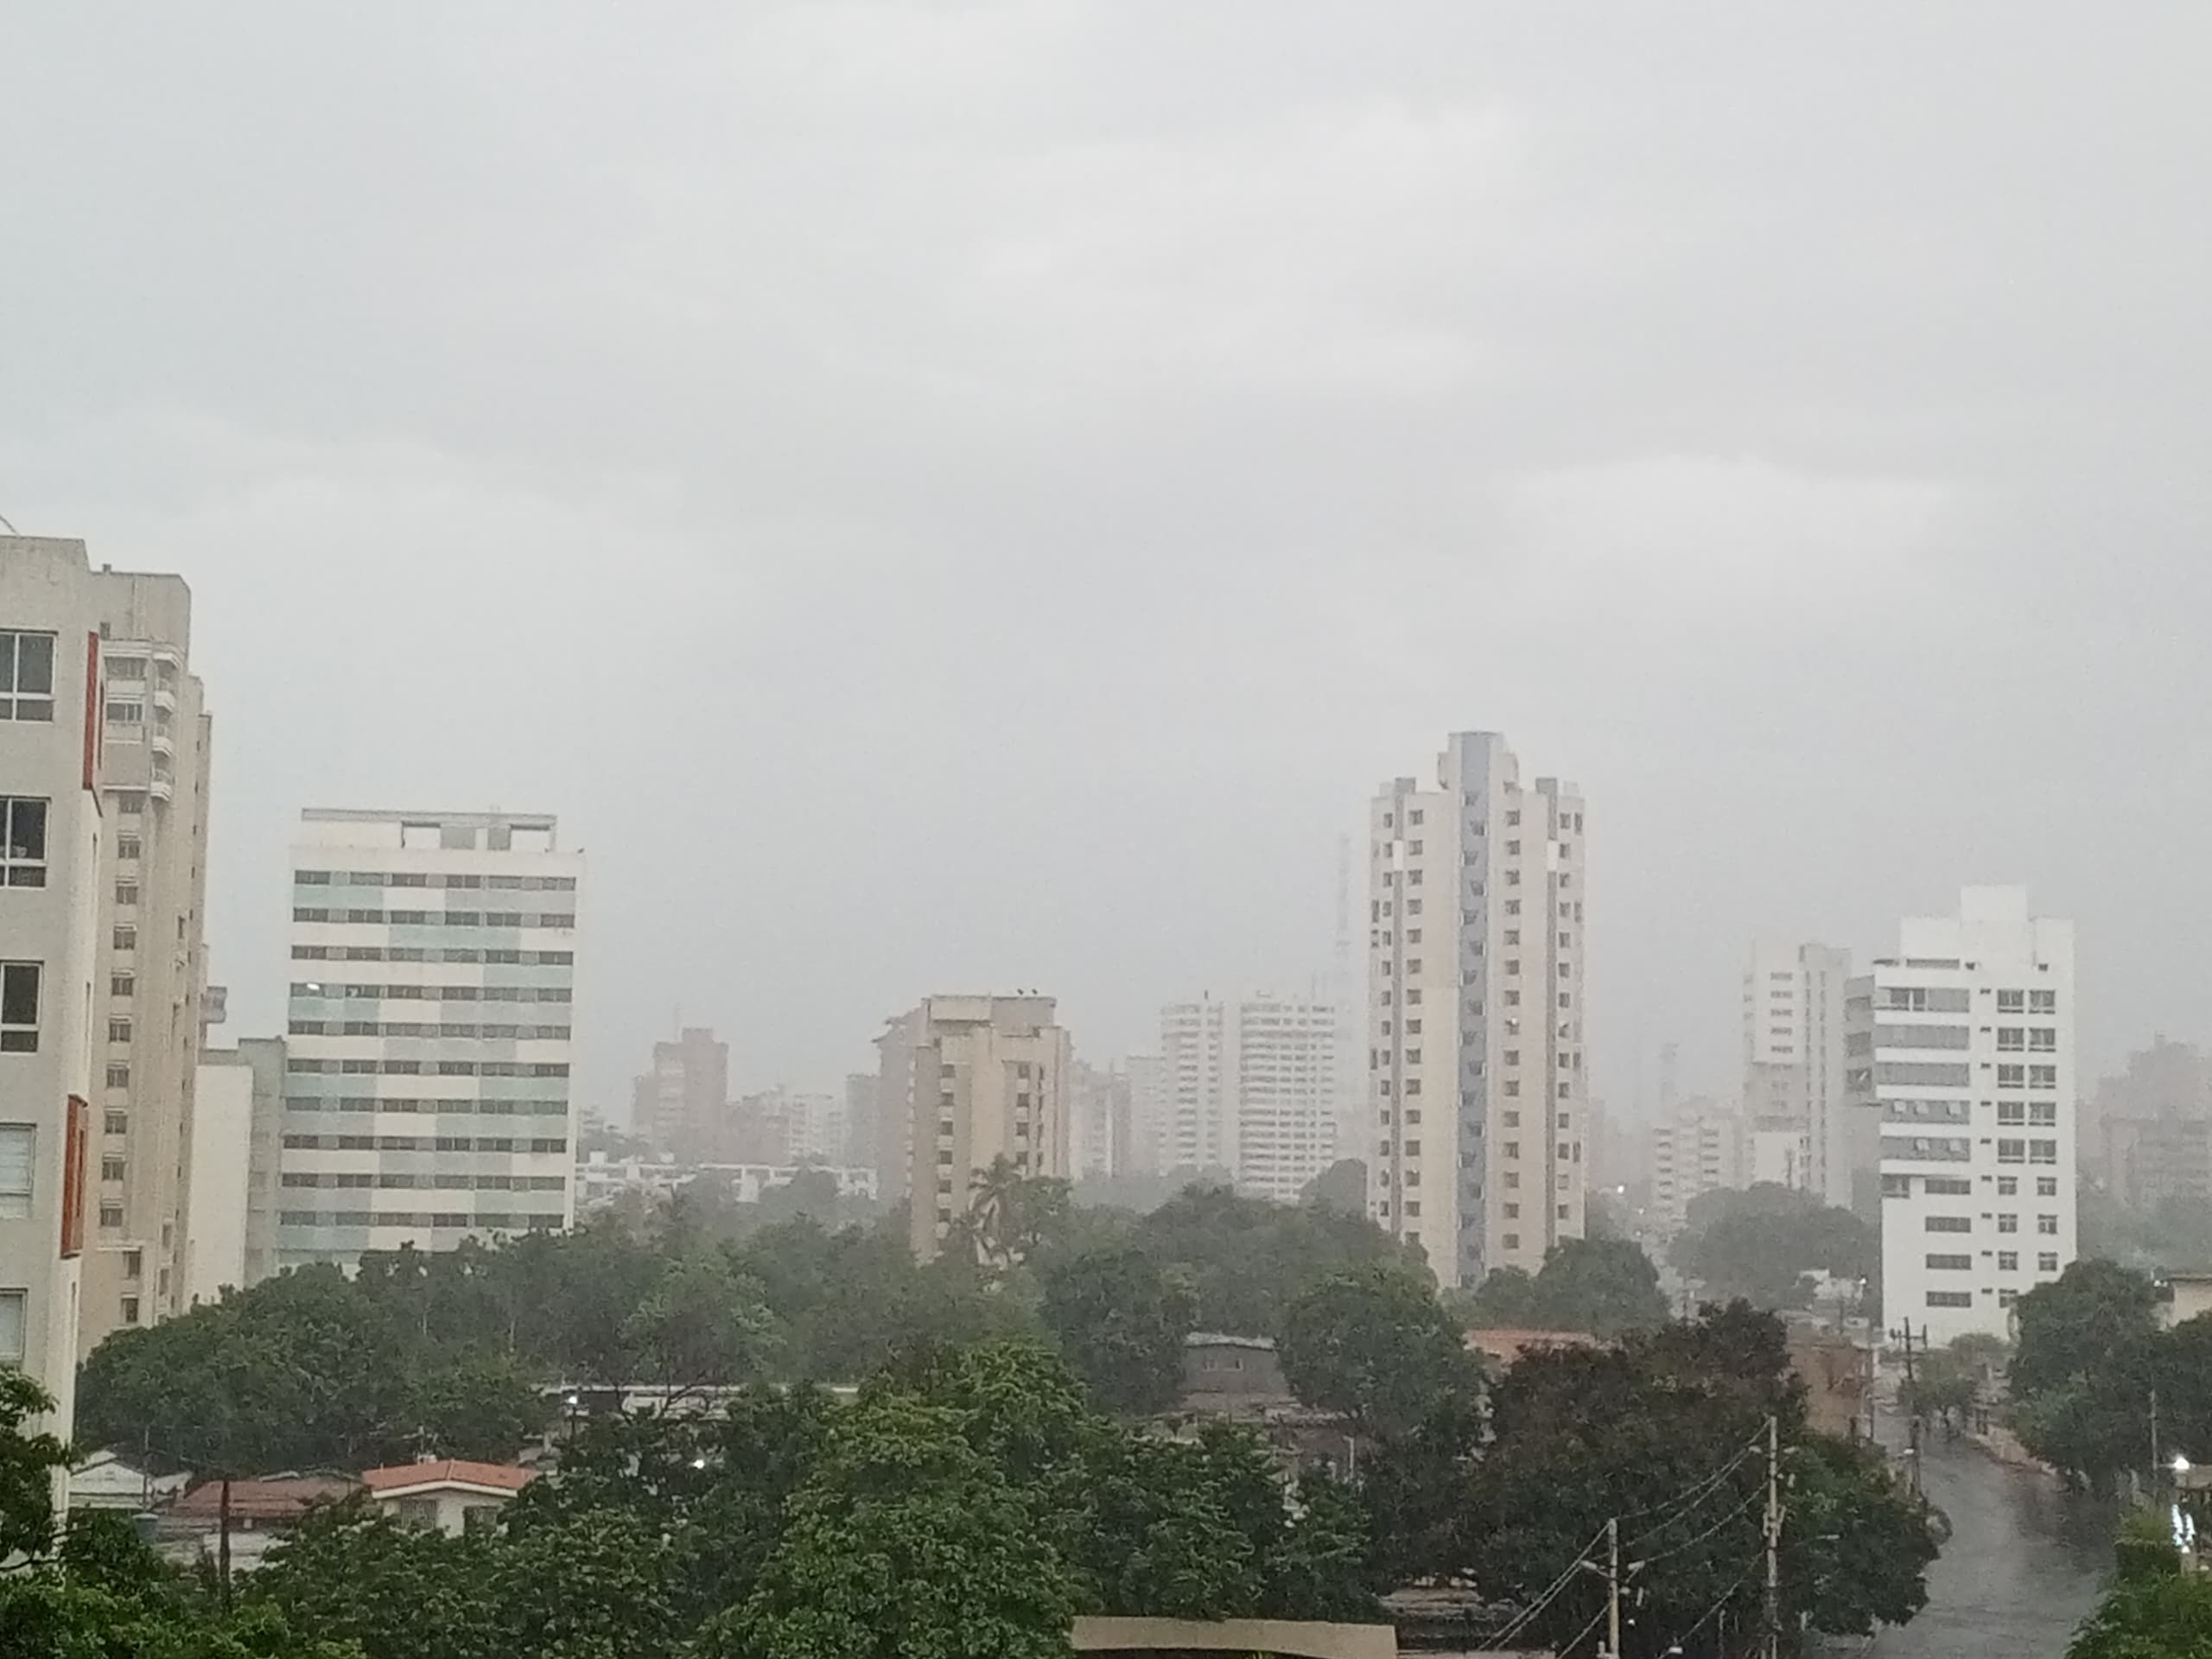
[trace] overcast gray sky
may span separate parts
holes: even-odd
[[[15,6],[0,26],[0,510],[26,532],[86,536],[98,559],[187,575],[219,728],[212,939],[238,1034],[282,1018],[285,845],[303,803],[553,809],[591,857],[583,944],[590,1093],[609,1103],[677,1009],[729,1038],[741,1083],[831,1086],[892,1010],[934,988],[1046,988],[1093,1058],[1150,1046],[1159,1002],[1203,988],[1298,984],[1329,963],[1338,842],[1382,778],[1427,771],[1446,728],[1491,727],[1590,796],[1592,1046],[1600,1090],[1620,1099],[1670,1034],[1693,1086],[1732,1082],[1739,961],[1759,931],[1875,947],[1967,881],[2018,881],[2077,925],[2092,1062],[2150,1035],[2209,1036],[2207,626],[2212,12],[2200,4],[1535,5],[1166,3],[334,5],[270,2],[180,7]]]

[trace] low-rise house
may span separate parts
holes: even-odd
[[[456,1535],[490,1521],[534,1478],[535,1471],[518,1466],[453,1459],[431,1459],[366,1471],[361,1478],[379,1511],[402,1522]]]
[[[99,1452],[72,1469],[69,1478],[69,1506],[73,1510],[108,1510],[135,1513],[152,1509],[182,1492],[190,1478],[183,1474],[154,1475],[110,1451]]]
[[[2212,1273],[2195,1272],[2170,1272],[2160,1275],[2158,1316],[2161,1323],[2169,1328],[2212,1312]]]
[[[338,1476],[284,1474],[261,1479],[233,1479],[229,1484],[230,1556],[234,1571],[256,1567],[270,1546],[317,1505],[340,1502],[359,1489],[357,1483]],[[158,1535],[172,1555],[214,1559],[219,1554],[223,1511],[223,1481],[209,1478],[188,1490],[164,1514]]]
[[[1182,1405],[1186,1411],[1233,1414],[1260,1413],[1295,1402],[1285,1380],[1272,1338],[1195,1332],[1184,1338]]]

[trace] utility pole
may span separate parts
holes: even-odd
[[[1767,1492],[1764,1529],[1765,1547],[1764,1631],[1763,1647],[1764,1659],[1779,1659],[1781,1624],[1778,1548],[1783,1522],[1780,1491],[1778,1421],[1771,1414],[1767,1417]]]
[[[1605,1659],[1621,1659],[1620,1608],[1620,1571],[1618,1525],[1617,1518],[1609,1518],[1606,1524],[1608,1553],[1608,1597],[1607,1624],[1608,1637]]]
[[[1892,1337],[1902,1335],[1906,1376],[1909,1488],[1916,1497],[1922,1494],[1923,1421],[1920,1414],[1914,1359],[1912,1327],[1909,1318],[1904,1321],[1902,1332],[1891,1332]]]
[[[2163,1466],[2160,1452],[2158,1427],[2158,1399],[2157,1389],[2153,1386],[2149,1392],[2149,1425],[2150,1444],[2149,1482],[2145,1489],[2145,1499],[2154,1499],[2161,1484]]]

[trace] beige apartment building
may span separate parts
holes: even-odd
[[[1467,731],[1449,737],[1432,788],[1404,777],[1385,785],[1371,801],[1368,1038],[1371,1142],[1369,1151],[1370,1214],[1386,1230],[1422,1247],[1441,1284],[1471,1286],[1498,1265],[1537,1272],[1552,1244],[1584,1235],[1587,1089],[1584,1041],[1585,806],[1578,789],[1554,778],[1523,784],[1517,759],[1500,734]]]
[[[969,1209],[976,1177],[1001,1156],[1020,1174],[1065,1179],[1070,1176],[1071,1047],[1068,1033],[1056,1022],[1055,999],[1036,995],[933,995],[906,1014],[893,1018],[878,1042],[880,1062],[880,1191],[891,1202],[904,1197],[909,1203],[911,1242],[918,1258],[934,1257],[957,1216]]]
[[[192,1151],[206,966],[204,933],[211,729],[201,683],[189,668],[190,592],[179,577],[102,571],[93,575],[101,614],[103,673],[102,798],[111,819],[102,966],[95,980],[99,1099],[94,1226],[84,1266],[79,1351],[86,1355],[113,1331],[166,1318],[188,1306]]]
[[[20,1354],[50,1385],[114,1329],[153,1322],[183,1306],[194,1084],[200,1033],[209,728],[200,681],[189,672],[190,594],[180,577],[93,569],[81,540],[6,536],[0,539],[0,947],[15,1013],[0,1051],[0,1220],[71,1230],[67,1285],[35,1286],[53,1240],[0,1243],[0,1361]],[[24,1293],[22,1338],[6,1304],[16,1290]],[[67,1214],[63,1211],[64,1152],[69,1154]]]

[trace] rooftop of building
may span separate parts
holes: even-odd
[[[372,809],[302,808],[301,816],[302,822],[324,823],[400,823],[428,827],[480,829],[501,827],[550,831],[557,826],[556,815],[497,810],[467,811]]]
[[[326,1475],[280,1475],[260,1479],[234,1480],[230,1483],[230,1513],[235,1521],[290,1520],[299,1518],[315,1503],[340,1501],[358,1489],[357,1483],[343,1477]],[[175,1505],[172,1512],[176,1517],[215,1520],[222,1511],[222,1481],[210,1478],[190,1489]]]
[[[361,1483],[378,1497],[390,1497],[428,1490],[449,1488],[512,1493],[519,1492],[535,1476],[536,1471],[516,1465],[448,1459],[427,1460],[364,1471]]]

